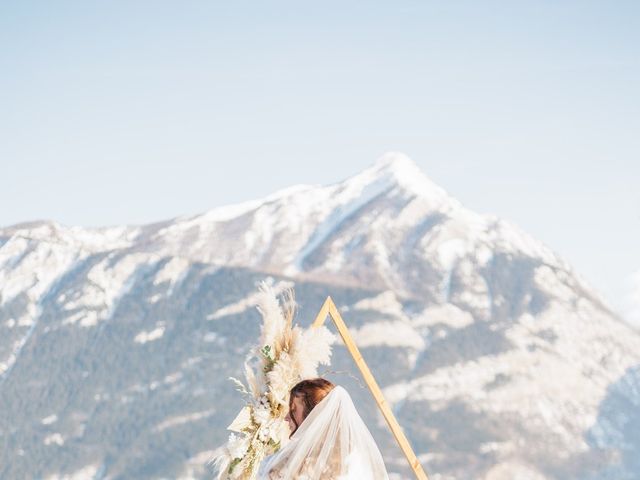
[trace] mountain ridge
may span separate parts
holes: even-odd
[[[328,203],[333,192],[340,191],[344,197],[326,212],[323,220],[331,222],[330,214],[337,216],[337,225],[374,200],[377,196],[391,194],[399,189],[406,205],[410,205],[412,201],[423,201],[422,210],[417,216],[431,213],[448,214],[460,217],[461,222],[481,228],[495,225],[496,229],[507,228],[513,236],[526,241],[520,241],[522,249],[537,250],[536,254],[546,256],[550,263],[557,263],[561,259],[549,247],[533,239],[513,224],[492,215],[480,215],[470,211],[430,180],[415,163],[403,154],[387,153],[379,158],[373,165],[356,174],[330,185],[297,185],[279,190],[260,200],[255,200],[217,207],[196,215],[180,216],[163,221],[146,224],[104,227],[68,227],[53,221],[36,224],[37,229],[28,229],[31,234],[36,233],[48,239],[54,234],[87,238],[86,243],[88,248],[94,246],[91,242],[93,236],[116,237],[126,234],[127,239],[121,243],[105,243],[104,250],[125,246],[128,240],[133,247],[138,242],[153,240],[153,233],[166,232],[162,227],[186,229],[199,224],[216,224],[232,221],[284,199],[290,204],[300,201],[299,194],[305,194],[315,190],[322,192],[319,203]],[[11,233],[27,223],[1,228],[0,233]],[[417,184],[426,187],[412,198]],[[299,268],[290,268],[289,273],[295,274]],[[344,208],[350,201],[354,204],[349,208]]]

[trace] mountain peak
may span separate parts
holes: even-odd
[[[369,167],[356,176],[368,182],[381,182],[385,183],[390,182],[402,189],[418,196],[439,202],[449,197],[446,191],[433,182],[420,168],[417,163],[408,156],[400,152],[388,152],[380,157]]]
[[[419,169],[416,163],[409,157],[403,153],[399,152],[387,152],[375,161],[374,166],[391,171],[401,172],[403,171]]]

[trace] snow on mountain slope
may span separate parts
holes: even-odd
[[[632,478],[640,447],[631,428],[636,423],[640,387],[636,369],[640,362],[640,334],[614,316],[603,300],[553,251],[507,221],[468,210],[429,179],[403,154],[387,154],[364,171],[333,185],[298,185],[261,199],[147,225],[100,228],[65,227],[54,222],[35,222],[0,228],[0,402],[4,401],[5,413],[0,415],[0,445],[6,430],[16,448],[5,455],[13,459],[7,472],[41,476],[80,471],[87,466],[116,475],[155,479],[164,467],[178,475],[194,466],[169,453],[182,441],[192,459],[220,445],[234,396],[225,393],[223,378],[237,374],[256,319],[253,310],[256,279],[267,274],[276,277],[278,288],[294,283],[304,305],[317,309],[329,292],[340,308],[422,461],[437,478]],[[374,409],[363,412],[379,440],[394,472],[407,472]],[[155,445],[160,429],[166,437],[161,457],[174,463],[164,465]],[[19,449],[33,451],[34,465],[20,460]],[[14,398],[48,398],[28,407]],[[336,365],[348,368],[350,359],[337,353]],[[135,470],[143,457],[146,470]],[[45,470],[52,461],[58,470]],[[358,392],[363,406],[367,396]]]
[[[640,330],[640,270],[628,277],[626,288],[627,288],[624,309],[623,313],[626,321]]]

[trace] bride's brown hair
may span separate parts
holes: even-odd
[[[332,382],[322,378],[316,378],[301,381],[290,390],[289,408],[291,412],[293,405],[293,398],[296,397],[300,398],[304,407],[302,414],[303,421],[311,411],[335,386]],[[296,426],[291,435],[297,430],[299,425],[291,415],[292,420]]]

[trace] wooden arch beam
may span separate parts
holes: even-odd
[[[397,442],[407,459],[413,472],[418,480],[428,480],[427,476],[384,397],[381,390],[355,343],[338,310],[330,296],[328,296],[316,317],[312,327],[319,327],[326,321],[327,315],[331,317],[344,343],[355,362],[385,419]]]

